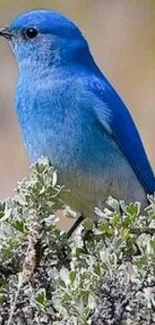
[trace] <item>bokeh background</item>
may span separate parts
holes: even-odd
[[[89,42],[93,54],[97,62],[121,95],[124,100],[127,104],[137,124],[153,167],[155,171],[155,60],[155,0],[48,0],[40,1],[30,0],[6,0],[0,2],[0,25],[6,25],[16,15],[24,11],[36,8],[45,7],[58,10],[66,14],[75,21],[80,26]],[[17,76],[16,65],[6,41],[0,39],[0,200],[13,194],[12,193],[17,181],[23,178],[28,172],[28,163],[26,155],[23,148],[14,108],[14,93]]]

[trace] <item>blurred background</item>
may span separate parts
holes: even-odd
[[[0,0],[0,25],[7,25],[13,17],[26,10],[43,7],[55,9],[67,15],[79,25],[89,42],[91,49],[96,60],[99,65],[118,91],[128,106],[137,124],[154,170],[155,170],[155,107],[155,18],[155,0],[66,0],[46,0],[42,1],[28,0]],[[6,41],[0,39],[0,199],[11,196],[17,181],[23,178],[28,172],[28,163],[21,139],[14,108],[14,95],[17,76],[16,65]]]

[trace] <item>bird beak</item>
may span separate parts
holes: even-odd
[[[1,36],[9,40],[11,39],[13,35],[9,30],[7,27],[0,27],[0,36]]]

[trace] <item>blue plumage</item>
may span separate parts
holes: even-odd
[[[99,96],[106,104],[112,112],[112,119],[109,124],[111,132],[109,131],[114,140],[118,145],[120,149],[124,154],[129,163],[134,171],[137,177],[143,186],[146,192],[152,194],[155,190],[155,180],[154,175],[151,168],[145,151],[141,140],[139,134],[126,106],[124,104],[114,89],[104,77],[101,83],[96,79],[90,86],[95,95]],[[102,124],[102,118],[101,121]]]
[[[109,194],[119,199],[124,199],[128,202],[138,200],[145,206],[147,201],[146,194],[155,192],[155,179],[137,130],[128,110],[120,98],[94,62],[87,43],[77,26],[64,16],[49,10],[35,10],[17,17],[5,31],[1,29],[0,34],[8,38],[19,67],[19,77],[16,95],[16,107],[25,145],[32,162],[42,155],[46,155],[59,171],[60,182],[64,183],[67,188],[71,189],[71,193],[66,195],[66,200],[71,207],[87,216],[92,215],[95,206],[102,207]]]

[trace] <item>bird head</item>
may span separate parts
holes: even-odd
[[[34,64],[39,66],[43,64],[45,68],[48,65],[57,65],[69,63],[79,63],[88,62],[90,57],[88,46],[86,41],[78,27],[74,23],[64,16],[54,11],[43,9],[45,10],[40,9],[27,12],[19,16],[12,21],[8,27],[0,27],[0,36],[4,36],[8,40],[18,64],[26,70],[26,67]]]

